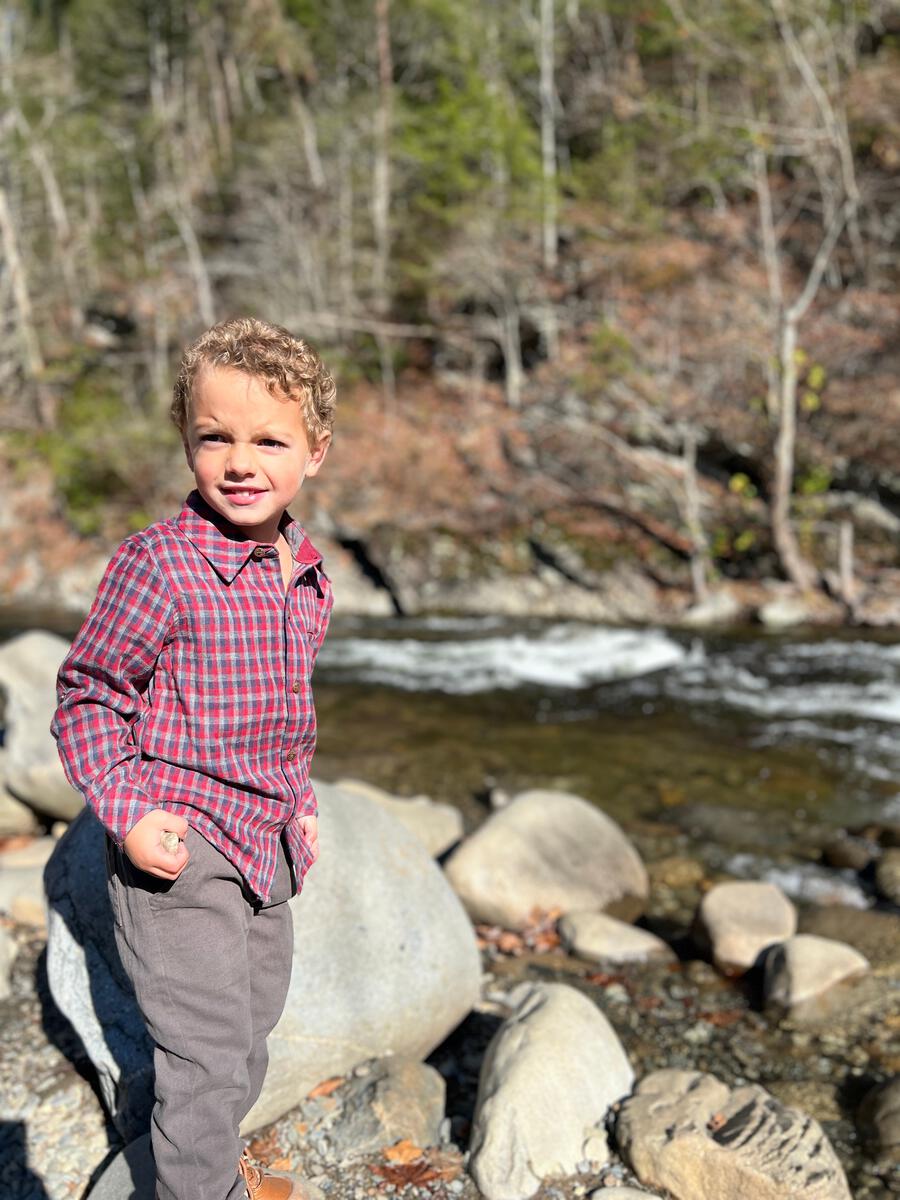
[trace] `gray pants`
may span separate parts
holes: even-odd
[[[179,878],[171,883],[137,870],[124,853],[108,840],[109,885],[118,951],[155,1046],[156,1101],[152,1117],[151,1138],[157,1173],[156,1200],[234,1200],[246,1194],[236,1168],[243,1145],[237,1129],[261,1091],[268,1061],[266,1039],[283,1011],[290,977],[293,943],[292,915],[286,902],[292,892],[291,872],[282,845],[272,898],[264,907],[248,892],[239,871],[197,832],[189,828],[185,841],[191,857]]]

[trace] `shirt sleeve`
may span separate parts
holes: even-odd
[[[111,559],[89,613],[62,664],[57,681],[58,706],[50,727],[67,777],[119,845],[136,822],[159,803],[144,792],[134,777],[141,758],[133,729],[148,703],[148,690],[155,664],[174,624],[174,604],[152,556],[143,544],[127,540]]]

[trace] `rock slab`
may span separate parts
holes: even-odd
[[[744,973],[757,963],[765,950],[786,940],[794,934],[797,924],[796,909],[779,888],[772,883],[735,881],[715,885],[702,899],[695,919],[695,937],[701,947],[709,952],[715,965],[725,973],[735,975]]]
[[[376,1152],[405,1139],[420,1147],[439,1145],[445,1107],[446,1087],[443,1077],[432,1067],[408,1058],[394,1057],[360,1065],[336,1095],[340,1108],[337,1119],[326,1123],[329,1155],[339,1162]]]
[[[726,1197],[754,1200],[852,1200],[844,1172],[833,1149],[818,1123],[802,1112],[783,1105],[757,1084],[731,1089],[711,1075],[690,1071],[662,1070],[645,1077],[622,1107],[617,1120],[616,1135],[620,1150],[642,1184],[668,1191],[677,1200],[722,1200]]]
[[[0,685],[6,694],[6,750],[3,765],[6,786],[14,797],[40,813],[65,820],[73,819],[82,808],[83,800],[66,780],[49,727],[56,707],[56,675],[69,644],[63,639],[43,631],[31,631],[12,639],[0,649]]]
[[[544,1177],[575,1173],[585,1160],[602,1164],[608,1161],[609,1149],[604,1124],[609,1108],[631,1090],[634,1074],[617,1035],[599,1009],[581,993],[563,984],[524,984],[510,995],[514,1008],[490,1043],[482,1066],[472,1132],[469,1170],[486,1200],[521,1200],[534,1194]]]
[[[483,825],[452,854],[445,867],[447,877],[475,921],[521,930],[529,924],[534,911],[612,910],[614,915],[630,921],[641,913],[649,890],[647,872],[637,852],[618,825],[598,808],[579,797],[565,793],[536,790],[521,793],[505,807],[493,812]]]
[[[291,901],[296,933],[292,982],[284,1014],[269,1040],[270,1068],[261,1098],[246,1120],[244,1131],[256,1129],[290,1110],[321,1080],[346,1073],[360,1062],[393,1054],[424,1058],[470,1010],[479,996],[480,961],[472,927],[459,901],[420,842],[371,800],[321,783],[315,787],[319,801],[321,858],[310,872],[301,895]],[[114,945],[111,914],[106,891],[102,827],[85,811],[61,840],[46,868],[45,881],[50,909],[47,958],[48,977],[54,1001],[75,1027],[98,1073],[103,1097],[123,1138],[129,1142],[149,1128],[151,1048]]]

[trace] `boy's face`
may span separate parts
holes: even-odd
[[[328,434],[318,446],[312,449],[299,402],[273,396],[259,379],[231,368],[207,368],[197,376],[190,403],[184,441],[188,464],[195,477],[197,489],[209,505],[247,537],[255,541],[275,543],[280,519],[299,491],[304,477],[317,474],[331,440]]]

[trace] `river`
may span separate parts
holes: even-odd
[[[320,727],[317,773],[328,780],[351,774],[405,795],[423,793],[458,804],[472,825],[488,811],[482,797],[491,786],[511,793],[527,787],[557,788],[582,794],[628,826],[654,824],[680,831],[709,866],[738,875],[771,877],[799,898],[867,902],[854,878],[816,867],[814,850],[838,827],[900,818],[900,634],[860,633],[778,636],[754,632],[702,635],[658,629],[621,629],[571,623],[512,623],[500,618],[460,619],[336,620],[315,670]]]

